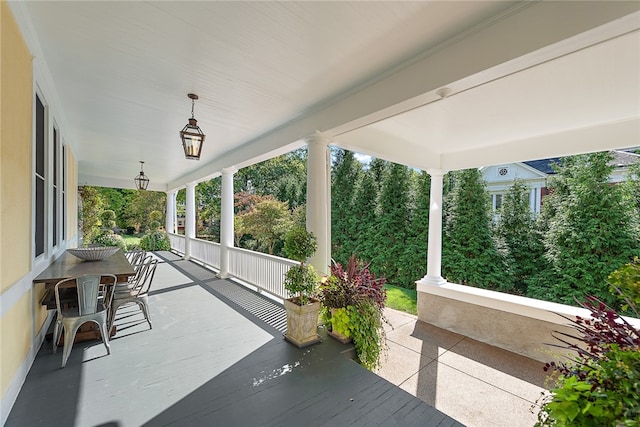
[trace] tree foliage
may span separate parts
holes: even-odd
[[[291,216],[286,202],[282,202],[271,198],[266,198],[255,205],[253,209],[243,215],[242,221],[245,233],[249,234],[255,238],[259,246],[265,247],[269,254],[274,254],[274,249],[278,240],[281,240],[291,225]]]
[[[363,174],[362,179],[357,186],[350,218],[348,220],[349,234],[352,240],[350,244],[353,248],[352,252],[364,259],[371,259],[375,256],[376,250],[374,239],[377,216],[377,206],[378,186],[375,180],[375,175],[372,169],[367,169]],[[344,263],[345,261],[336,260]]]
[[[242,169],[237,172],[235,192],[244,191],[264,196],[270,194],[278,200],[285,202],[292,208],[305,204],[306,194],[307,151],[305,147]]]
[[[152,219],[149,214],[154,211],[158,211],[162,213],[162,219],[164,219],[166,204],[166,194],[162,192],[144,190],[134,191],[127,207],[122,214],[123,221],[129,226],[134,228],[139,232],[144,232],[151,228]]]
[[[82,232],[82,238],[84,242],[90,242],[101,232],[100,228],[102,224],[101,217],[102,212],[107,203],[96,187],[90,186],[83,186],[79,188],[80,199],[81,197],[80,221]]]
[[[415,202],[415,206],[412,210],[410,218],[408,232],[404,252],[401,259],[399,274],[396,285],[411,289],[415,289],[415,282],[426,275],[430,197],[430,191],[431,181],[430,176],[427,172],[421,171],[420,173],[412,174],[413,190]]]
[[[567,304],[574,304],[576,300],[582,300],[589,294],[594,295],[608,303],[614,303],[608,290],[606,281],[609,273],[627,263],[639,249],[636,211],[631,198],[627,196],[623,186],[612,185],[607,181],[613,169],[611,162],[612,156],[608,151],[564,158],[557,170],[557,174],[548,181],[552,193],[544,199],[553,215],[546,219],[548,225],[544,237],[544,241],[549,268],[542,280],[538,280],[531,293],[534,297],[544,297]]]
[[[391,282],[396,282],[402,269],[400,261],[404,255],[409,232],[411,179],[411,173],[407,166],[391,163],[383,177],[378,205],[379,213],[376,223],[375,244],[377,253],[371,258],[376,273],[385,277]]]
[[[535,220],[529,206],[529,190],[523,181],[516,179],[503,199],[503,205],[499,215],[496,231],[499,241],[499,247],[505,255],[509,269],[513,273],[515,282],[515,291],[522,295],[526,295],[528,284],[532,278],[545,268],[544,257],[544,248],[541,237],[535,225]]]
[[[331,197],[331,216],[332,254],[333,258],[339,262],[345,262],[355,250],[355,243],[351,225],[356,191],[362,178],[363,170],[362,164],[356,160],[354,153],[346,150],[335,150],[334,161],[332,172]]]
[[[443,276],[449,281],[466,285],[497,290],[511,290],[513,285],[513,280],[506,268],[506,264],[497,249],[492,233],[489,199],[481,173],[476,169],[468,169],[456,173],[456,179],[453,188],[448,197],[450,197],[449,210],[446,214],[445,233],[443,244],[443,259],[442,264]]]

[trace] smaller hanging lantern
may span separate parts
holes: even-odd
[[[138,190],[146,190],[148,186],[149,182],[149,178],[144,174],[143,170],[143,166],[144,162],[140,160],[141,166],[141,170],[139,175],[134,178],[134,181]]]
[[[180,132],[180,134],[186,159],[199,160],[203,143],[205,138],[205,136],[201,129],[197,125],[197,121],[194,117],[194,101],[198,99],[198,96],[190,93],[188,96],[192,101],[192,115],[190,119],[188,119],[188,123]]]

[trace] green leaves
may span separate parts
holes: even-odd
[[[453,282],[472,286],[497,290],[511,290],[513,285],[513,277],[508,269],[502,256],[498,251],[493,237],[489,209],[489,197],[481,173],[476,169],[469,169],[454,173],[455,177],[453,187],[447,197],[444,229],[442,270],[446,279]]]
[[[296,297],[297,297],[299,305],[306,305],[315,292],[318,281],[318,277],[313,267],[303,263],[299,264],[291,267],[285,275],[285,279],[283,283],[286,290]]]
[[[610,304],[616,304],[615,300],[609,292],[606,282],[609,272],[621,266],[640,250],[639,238],[636,221],[637,214],[632,198],[628,197],[624,185],[610,185],[608,180],[613,169],[612,156],[608,151],[564,158],[557,170],[557,174],[549,182],[552,193],[544,199],[545,221],[544,242],[550,266],[546,276],[533,291],[535,296],[546,295],[548,299],[567,304],[574,304],[574,298],[581,300],[588,294],[592,294]]]
[[[599,427],[640,426],[640,348],[622,349],[612,344],[600,359],[581,361],[582,367],[587,373],[585,380],[580,380],[575,376],[563,376],[559,378],[556,386],[550,390],[552,394],[544,398],[536,426],[576,427],[589,426]]]

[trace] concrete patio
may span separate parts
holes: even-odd
[[[415,316],[387,308],[385,314],[391,325],[386,327],[388,346],[387,356],[377,374],[467,426],[481,427],[519,427],[532,426],[536,420],[536,411],[532,412],[531,408],[544,389],[546,375],[542,363],[474,340],[419,321]]]

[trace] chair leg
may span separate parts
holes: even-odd
[[[152,324],[150,318],[149,308],[146,299],[142,299],[140,300],[139,300],[138,304],[140,307],[150,327],[151,330],[152,328]]]
[[[107,327],[107,321],[105,320],[105,321],[100,323],[99,326],[101,331],[102,337],[103,342],[107,350],[107,354],[110,355],[111,353],[109,341],[109,334],[110,328]]]
[[[113,327],[114,322],[115,324],[115,318],[117,311],[121,304],[117,301],[113,300],[111,304],[110,312],[109,317],[110,317],[109,324],[109,330],[110,332]]]
[[[73,345],[77,331],[81,325],[76,325],[74,324],[70,332],[67,327],[64,327],[64,342],[63,351],[62,368],[64,368],[70,355]]]
[[[57,344],[60,338],[62,329],[62,325],[60,320],[56,319],[54,327],[53,339],[53,343],[52,347],[53,349],[53,353],[57,353]]]

